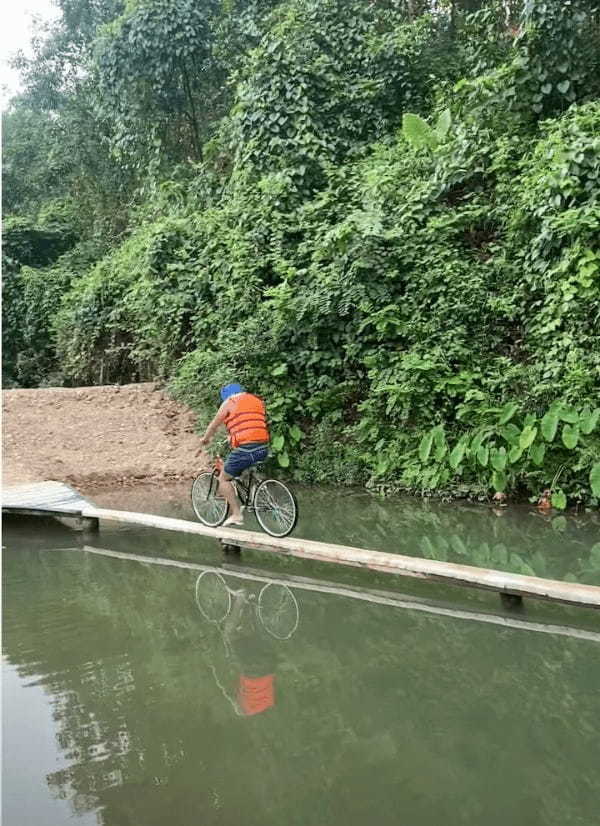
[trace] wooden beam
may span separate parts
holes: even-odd
[[[355,567],[386,573],[493,591],[523,597],[542,599],[561,603],[600,609],[600,587],[528,576],[458,564],[331,544],[293,537],[278,539],[265,534],[230,528],[209,528],[199,523],[173,518],[108,509],[89,507],[83,509],[82,516],[209,537],[221,540],[226,544],[323,562]]]

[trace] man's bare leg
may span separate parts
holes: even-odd
[[[222,471],[219,478],[219,491],[229,505],[230,511],[229,519],[235,522],[242,522],[242,518],[241,507],[234,488],[231,482],[231,478],[223,471]]]

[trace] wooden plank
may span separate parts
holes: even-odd
[[[153,557],[84,545],[83,552],[138,563],[202,572],[211,571],[234,578],[268,584],[273,583],[283,584],[290,588],[328,594],[376,604],[458,619],[486,623],[508,628],[571,637],[600,643],[600,633],[581,628],[534,621],[503,615],[458,609],[450,605],[438,604],[415,596],[335,584],[324,580],[259,570],[229,566],[215,566],[157,557]],[[80,547],[74,548],[69,547],[57,550],[70,551],[81,551]]]
[[[82,510],[82,516],[159,529],[182,532],[220,539],[231,545],[263,551],[280,553],[295,557],[368,569],[380,572],[432,580],[449,584],[477,588],[524,597],[536,598],[574,605],[600,608],[600,587],[520,575],[507,572],[464,565],[325,543],[293,537],[278,539],[263,534],[231,528],[209,528],[199,523],[167,517],[91,507]]]

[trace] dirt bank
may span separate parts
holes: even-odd
[[[82,489],[98,485],[156,482],[191,478],[199,467],[194,455],[199,446],[195,430],[195,415],[185,406],[175,402],[158,386],[146,383],[137,385],[10,390],[3,391],[3,482],[8,483],[48,480],[65,481]]]

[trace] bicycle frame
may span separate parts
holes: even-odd
[[[254,496],[256,489],[255,475],[253,470],[249,469],[248,474],[247,485],[239,478],[233,479],[232,481],[242,505],[248,510],[254,510]],[[208,489],[206,499],[208,501],[212,495],[214,490],[218,490],[219,478],[220,470],[215,467],[212,472],[211,482]]]

